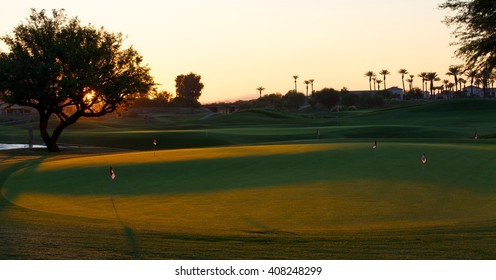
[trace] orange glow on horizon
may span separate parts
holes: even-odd
[[[200,98],[201,103],[219,101],[258,98],[259,92],[255,89],[262,85],[265,89],[263,94],[278,93],[284,94],[295,88],[292,75],[299,74],[298,89],[303,90],[305,80],[314,79],[315,91],[329,86],[338,89],[346,87],[350,90],[365,90],[369,88],[368,80],[362,76],[368,70],[376,72],[387,68],[391,73],[387,82],[388,87],[401,86],[402,82],[398,70],[404,68],[416,76],[421,72],[437,72],[444,79],[449,65],[461,64],[454,56],[455,47],[449,45],[455,40],[450,35],[451,30],[441,23],[446,13],[438,8],[439,0],[410,1],[368,0],[339,1],[335,0],[319,0],[297,1],[275,0],[268,1],[214,0],[156,1],[144,0],[139,3],[89,0],[84,2],[55,0],[40,1],[20,0],[8,4],[8,12],[1,16],[0,33],[7,34],[29,15],[31,8],[51,10],[64,7],[69,17],[78,17],[83,24],[91,23],[95,26],[101,26],[112,32],[121,32],[126,36],[125,44],[133,46],[143,57],[161,90],[175,93],[175,77],[192,72],[201,75],[205,87]],[[414,78],[414,86],[421,87],[419,79]]]

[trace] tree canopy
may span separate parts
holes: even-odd
[[[51,18],[44,10],[38,11],[34,9],[26,23],[22,23],[13,29],[13,34],[2,37],[10,52],[0,53],[0,95],[5,102],[36,108],[40,117],[40,133],[49,151],[58,151],[57,141],[64,128],[76,122],[80,117],[98,117],[114,111],[120,106],[149,91],[155,85],[148,67],[142,65],[143,61],[142,56],[131,47],[123,48],[123,35],[108,32],[102,28],[97,28],[91,25],[83,26],[77,18],[68,18],[64,10],[52,10]],[[60,120],[50,136],[48,130],[49,118],[54,115]]]
[[[304,94],[292,90],[287,93],[287,94],[283,96],[283,106],[288,109],[295,110],[296,110],[301,106],[305,104],[305,100],[306,98]]]
[[[189,73],[191,74],[177,76],[175,80],[176,84],[176,98],[173,100],[176,104],[184,106],[191,106],[195,107],[201,104],[197,101],[201,95],[204,86],[201,82],[201,76],[193,73]]]
[[[315,97],[316,101],[326,108],[330,111],[333,107],[339,104],[340,100],[340,93],[332,88],[325,88],[315,93],[314,97]]]
[[[456,55],[465,60],[470,68],[479,70],[487,77],[496,66],[496,2],[493,0],[447,0],[438,7],[449,10],[455,14],[446,16],[444,22],[449,26],[455,26],[453,34],[458,41],[453,43],[459,47],[456,51]]]

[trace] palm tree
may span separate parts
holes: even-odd
[[[379,79],[376,79],[376,82],[378,86],[378,90],[380,91],[380,86],[383,81]]]
[[[434,82],[435,81],[440,81],[440,78],[439,78],[437,73],[435,72],[428,72],[426,76],[426,80],[430,82],[430,95],[433,96]]]
[[[469,78],[470,79],[471,91],[470,95],[472,96],[473,94],[473,90],[474,80],[479,76],[478,71],[474,70],[470,70],[466,75],[468,79]]]
[[[422,78],[422,91],[425,92],[426,90],[426,78],[427,74],[426,72],[422,72],[417,76],[421,78]]]
[[[444,85],[439,86],[437,87],[438,91],[438,94],[442,94],[442,93],[444,89]]]
[[[445,78],[442,82],[447,90],[448,87],[447,85],[451,82],[450,81],[446,79]]]
[[[369,86],[371,92],[372,90],[372,80],[374,76],[375,78],[376,74],[372,71],[368,71],[365,73],[365,77],[369,77]],[[374,86],[374,91],[375,89],[375,84]]]
[[[445,79],[441,82],[444,84],[443,90],[444,89],[448,90],[448,84],[451,82],[449,80]],[[449,92],[448,94],[448,99],[449,97]]]
[[[376,91],[376,87],[377,77],[375,74],[372,78],[374,86],[374,91]]]
[[[475,80],[474,83],[477,87],[481,87],[480,86],[483,82],[481,75],[478,75]]]
[[[384,90],[388,89],[387,88],[386,83],[386,76],[391,74],[390,73],[387,69],[386,69],[382,69],[384,70],[380,70],[382,71],[378,73],[381,75],[383,75],[384,81]]]
[[[455,86],[453,82],[449,82],[448,85],[448,89],[451,91],[453,91],[454,86]]]
[[[259,87],[255,90],[258,90],[260,94],[260,99],[262,95],[262,91],[266,89],[262,86]]]
[[[311,82],[309,80],[305,80],[304,82],[306,85],[306,96],[308,99],[308,86]]]
[[[294,75],[293,77],[295,81],[295,93],[297,93],[297,79],[300,77],[298,75]]]
[[[458,91],[458,75],[462,74],[462,66],[460,65],[451,65],[450,67],[449,65],[448,73],[447,71],[446,75],[453,76],[454,78],[455,87],[455,91]]]
[[[495,92],[494,91],[494,83],[496,80],[496,74],[493,70],[489,76],[489,81],[488,81],[491,86],[491,93]],[[491,95],[492,97],[492,94]]]
[[[315,93],[314,92],[313,83],[314,83],[314,79],[311,79],[309,80],[311,84],[311,94]]]
[[[413,88],[414,75],[411,75],[410,73],[409,78],[408,80],[407,78],[407,82],[409,82],[409,86],[410,92]]]
[[[462,91],[462,89],[466,87],[466,83],[467,81],[463,78],[458,78],[459,85],[460,87],[460,91]],[[462,86],[463,84],[463,88]]]
[[[401,69],[397,72],[402,75],[401,78],[402,79],[403,93],[405,93],[405,85],[404,76],[409,73],[408,72],[406,69]]]
[[[411,76],[406,80],[409,84],[409,91],[412,91],[413,79],[413,75],[409,75]]]

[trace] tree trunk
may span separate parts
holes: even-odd
[[[80,118],[81,114],[75,114],[71,116],[66,120],[60,122],[53,132],[51,136],[48,131],[48,123],[51,113],[46,113],[42,111],[39,111],[40,119],[40,134],[49,152],[60,152],[60,148],[58,147],[57,142],[63,130],[67,127],[74,123]]]
[[[49,151],[52,152],[59,152],[60,150],[57,144],[57,142],[64,128],[68,126],[63,123],[60,123],[53,132],[51,137],[51,141],[50,146],[47,145]]]
[[[53,141],[52,138],[48,132],[48,122],[51,114],[50,113],[46,113],[41,110],[37,110],[39,111],[40,121],[40,134],[46,146],[48,151],[52,152],[56,152],[60,151],[56,143],[56,141]]]

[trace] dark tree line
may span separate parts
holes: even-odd
[[[468,69],[481,73],[483,81],[483,87],[486,88],[489,79],[493,70],[496,66],[496,2],[493,0],[447,0],[438,7],[449,11],[453,14],[445,17],[444,21],[447,25],[455,28],[453,34],[457,41],[452,43],[458,47],[455,54],[466,62]]]

